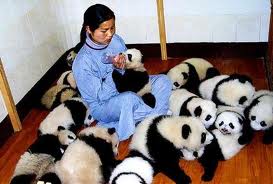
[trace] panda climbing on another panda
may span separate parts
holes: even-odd
[[[185,88],[191,92],[195,93],[198,91],[198,87],[201,81],[215,76],[220,75],[220,72],[210,63],[206,60],[201,58],[191,58],[184,61],[172,68],[167,72],[167,76],[170,78],[173,83],[173,89]]]
[[[169,100],[170,104],[170,110],[172,111],[173,115],[182,116],[193,116],[199,118],[206,128],[209,128],[214,122],[216,118],[216,114],[217,110],[215,103],[210,100],[206,100],[201,98],[185,89],[176,89],[178,90],[173,90]]]
[[[59,132],[57,130],[59,126],[61,126],[74,132],[75,133],[84,125],[90,125],[93,121],[94,120],[90,114],[88,109],[86,105],[84,103],[81,98],[77,97],[74,98],[69,99],[71,100],[67,100],[52,110],[41,123],[38,130],[40,135],[41,134],[55,134]]]
[[[181,169],[179,165],[179,161],[181,157],[181,149],[186,148],[190,150],[198,150],[206,145],[210,143],[213,138],[211,134],[206,130],[204,126],[199,119],[193,117],[171,116],[161,116],[149,117],[145,119],[138,125],[130,143],[129,148],[131,156],[140,156],[145,159],[151,162],[156,174],[159,172],[163,173],[175,182],[187,184],[191,182],[191,178],[187,175]]]
[[[202,98],[212,100],[217,106],[220,105],[236,106],[241,107],[245,107],[249,105],[251,99],[252,99],[255,92],[255,87],[253,86],[252,81],[248,76],[239,74],[234,74],[230,75],[221,75],[205,80],[200,84],[199,89],[199,93]]]
[[[118,91],[119,92],[131,91],[136,93],[140,96],[141,96],[144,102],[151,107],[154,108],[156,103],[156,100],[154,96],[151,92],[152,88],[151,89],[151,84],[149,80],[149,76],[148,73],[144,67],[144,65],[142,62],[142,55],[140,51],[136,49],[129,49],[122,54],[124,54],[126,58],[125,65],[125,70],[124,74],[121,74],[117,69],[113,70],[112,77]]]
[[[253,130],[260,131],[264,131],[263,142],[265,144],[271,144],[273,141],[273,93],[272,91],[264,90],[260,90],[255,93],[255,94],[249,106],[245,108],[244,112],[246,117],[250,122],[250,124]]]
[[[72,132],[63,128],[64,127],[58,127],[58,135],[45,134],[38,137],[37,139],[20,158],[16,165],[13,176],[12,177],[11,184],[34,183],[41,178],[45,174],[49,172],[54,165],[55,161],[61,159],[64,149],[71,143],[76,139],[76,135]]]
[[[215,123],[215,129],[211,131],[214,137],[214,138],[210,144],[206,145],[202,151],[202,155],[198,155],[198,160],[204,168],[204,173],[202,177],[202,181],[209,181],[213,179],[219,161],[227,160],[231,158],[237,154],[246,144],[250,143],[253,137],[253,132],[250,127],[249,122],[245,119],[242,108],[225,106],[221,106],[218,108],[217,117]]]
[[[107,129],[102,127],[95,126],[86,128],[80,131],[77,138],[74,142],[70,144],[64,153],[63,157],[55,164],[55,177],[58,177],[62,183],[71,184],[84,184],[88,183],[99,184],[108,182],[112,171],[117,164],[115,158],[118,152],[118,137],[116,133],[114,128]]]

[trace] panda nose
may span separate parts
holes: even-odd
[[[176,82],[172,83],[175,85],[173,86],[179,87],[179,84]]]

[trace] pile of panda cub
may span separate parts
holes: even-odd
[[[46,92],[40,101],[50,112],[46,118],[40,124],[37,139],[21,157],[16,166],[11,182],[13,184],[19,183],[58,184],[83,184],[87,183],[98,184],[104,183],[115,184],[151,184],[155,175],[160,172],[167,176],[176,183],[191,183],[191,178],[183,170],[179,164],[181,159],[188,160],[197,159],[204,168],[204,172],[201,179],[206,182],[213,179],[219,161],[227,160],[233,157],[251,141],[255,131],[264,130],[263,144],[271,144],[273,140],[273,92],[266,90],[256,91],[249,76],[239,74],[223,75],[206,60],[199,58],[193,58],[183,61],[165,73],[172,80],[173,88],[169,101],[172,115],[155,115],[147,117],[138,124],[129,144],[129,154],[122,160],[117,160],[119,139],[114,128],[105,128],[97,126],[89,126],[93,120],[86,105],[81,98],[71,71],[64,72],[55,85]],[[141,51],[135,49],[128,49],[124,54],[128,63],[125,73],[121,75],[114,70],[112,77],[119,92],[130,90],[141,96],[145,103],[153,108],[155,103],[155,99],[151,91],[148,74],[143,64]],[[144,80],[138,86],[127,85],[140,78]]]

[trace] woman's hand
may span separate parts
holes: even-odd
[[[116,68],[123,69],[124,69],[125,65],[126,58],[125,57],[123,54],[120,54],[116,56],[113,58],[113,64]]]

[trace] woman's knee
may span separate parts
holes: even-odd
[[[136,93],[128,91],[129,92],[125,92],[118,94],[120,95],[120,99],[121,103],[130,104],[134,104],[139,102],[140,100],[140,98]]]

